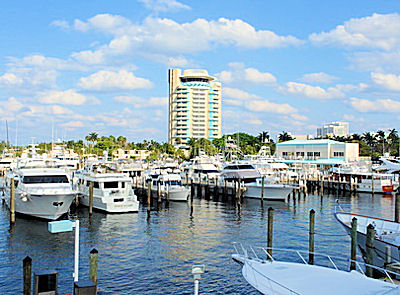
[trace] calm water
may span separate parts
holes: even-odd
[[[266,240],[267,209],[270,205],[275,209],[274,220],[274,247],[286,247],[306,250],[308,246],[308,222],[309,210],[313,208],[316,212],[316,222],[315,229],[317,233],[328,233],[337,236],[315,235],[315,251],[327,253],[338,256],[348,257],[350,240],[333,217],[336,196],[309,196],[285,203],[266,203],[262,209],[258,200],[245,200],[239,213],[233,204],[194,198],[193,217],[190,217],[190,203],[170,203],[170,207],[151,212],[151,217],[149,221],[144,206],[139,213],[110,215],[95,212],[90,220],[84,207],[77,212],[81,222],[80,278],[88,278],[88,254],[93,247],[99,250],[99,294],[193,294],[193,283],[191,271],[192,264],[205,264],[207,272],[203,275],[200,284],[200,294],[259,294],[242,278],[240,265],[233,262],[230,257],[233,252],[232,242],[238,242],[258,246],[265,246]],[[73,233],[50,234],[47,230],[47,222],[17,217],[15,227],[9,228],[7,207],[0,205],[0,294],[22,294],[22,260],[27,254],[33,258],[33,270],[56,269],[59,274],[59,294],[72,294],[73,250]],[[391,219],[393,218],[394,199],[390,197],[374,196],[364,194],[355,196],[340,196],[340,204],[346,210]]]

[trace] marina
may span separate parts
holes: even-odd
[[[142,293],[173,294],[192,294],[193,282],[190,270],[193,264],[205,264],[207,269],[200,282],[200,292],[207,294],[258,294],[241,276],[240,266],[231,260],[231,256],[234,252],[233,243],[242,243],[247,245],[266,246],[267,235],[268,207],[274,208],[274,247],[286,247],[290,249],[308,250],[308,230],[309,210],[314,209],[316,213],[315,234],[315,251],[328,252],[335,256],[348,257],[350,252],[350,239],[333,215],[338,197],[341,205],[346,211],[379,216],[389,219],[393,219],[394,198],[390,196],[386,197],[366,194],[344,195],[312,195],[291,198],[289,202],[266,202],[262,207],[259,200],[244,199],[240,211],[233,202],[216,201],[195,197],[193,201],[193,212],[189,203],[170,202],[167,207],[165,203],[157,210],[156,205],[152,205],[151,217],[147,219],[146,206],[141,206],[138,213],[116,214],[107,214],[95,211],[90,218],[87,208],[80,208],[77,212],[81,225],[81,277],[88,276],[88,253],[95,247],[99,252],[98,281],[98,294],[138,294]],[[21,291],[22,281],[22,261],[27,254],[33,259],[33,270],[44,269],[56,269],[59,273],[59,292],[67,294],[72,286],[73,254],[73,239],[71,234],[65,233],[60,236],[53,236],[47,232],[47,223],[43,221],[18,217],[16,223],[10,228],[8,207],[2,206],[0,220],[2,228],[8,228],[3,234],[1,241],[1,256],[5,258],[0,270],[4,284],[0,289],[3,294],[14,294]]]

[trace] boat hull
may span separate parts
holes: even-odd
[[[264,192],[263,199],[268,200],[278,200],[282,201],[286,200],[287,196],[293,191],[294,187],[286,185],[272,184],[266,184],[264,187]],[[258,185],[245,185],[246,189],[244,195],[246,198],[250,198],[261,199],[261,195],[262,187]]]
[[[139,201],[132,201],[126,200],[127,196],[122,196],[120,197],[126,199],[122,202],[115,202],[112,200],[120,198],[117,196],[110,200],[94,195],[93,198],[93,208],[104,212],[111,213],[119,213],[138,212],[139,208]],[[89,207],[89,196],[82,194],[79,197],[79,202],[84,206]]]
[[[53,195],[49,194],[43,195],[33,195],[26,196],[16,193],[15,196],[15,209],[16,213],[22,214],[44,219],[51,220],[55,220],[59,218],[63,215],[67,213],[74,199],[75,199],[76,193],[62,194]],[[10,207],[10,197],[9,192],[5,192],[5,198],[7,206]]]
[[[335,213],[335,217],[344,228],[349,235],[351,235],[351,220],[354,216],[358,221],[357,241],[358,245],[364,259],[365,261],[366,253],[366,227],[370,224],[374,224],[377,229],[376,236],[374,240],[374,246],[373,265],[383,268],[385,266],[386,260],[385,259],[386,247],[390,247],[391,253],[392,261],[400,261],[399,249],[400,241],[393,241],[393,243],[383,240],[385,237],[379,229],[382,228],[379,223],[384,223],[391,226],[394,232],[399,232],[400,224],[387,220],[379,219],[361,215],[357,214],[345,213]]]
[[[168,191],[168,197],[167,194],[164,190],[161,193],[162,199],[167,199],[167,197],[169,201],[180,201],[184,202],[188,200],[188,198],[190,191],[188,188],[182,187],[177,188],[171,187],[170,187]],[[157,197],[158,195],[158,191],[156,190],[152,190],[153,196]]]

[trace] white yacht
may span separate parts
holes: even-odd
[[[246,189],[244,195],[245,197],[250,198],[254,198],[261,199],[262,183],[263,179],[260,173],[256,170],[254,166],[249,164],[243,164],[239,162],[237,163],[229,164],[225,166],[221,173],[221,185],[224,185],[224,180],[231,185],[234,185],[234,182],[239,181],[244,184]],[[263,198],[267,200],[286,200],[286,197],[297,187],[290,185],[276,183],[273,183],[273,180],[264,177],[264,193]]]
[[[15,211],[18,213],[51,220],[56,220],[64,214],[68,212],[69,208],[77,193],[73,189],[65,170],[54,168],[21,168],[11,172],[6,175],[5,180],[4,197],[8,206],[10,206],[10,193],[11,179],[14,178],[15,188]]]
[[[375,265],[379,267],[384,267],[386,262],[385,257],[386,249],[387,247],[391,248],[390,254],[392,262],[400,263],[400,255],[399,251],[400,243],[400,224],[393,221],[358,214],[343,212],[340,212],[333,214],[337,220],[344,228],[349,235],[351,235],[351,224],[354,217],[357,219],[357,239],[358,245],[364,257],[366,253],[366,243],[367,225],[372,224],[375,230],[374,251],[373,260]]]
[[[135,194],[132,188],[132,181],[128,174],[118,173],[108,170],[107,165],[95,164],[88,170],[78,171],[80,172],[75,174],[76,181],[76,185],[80,195],[79,198],[79,202],[85,206],[89,206],[89,195],[90,183],[93,182],[93,208],[103,211],[111,213],[137,212],[139,207],[139,203]]]
[[[152,195],[158,198],[158,193],[161,193],[162,198],[167,199],[171,201],[187,201],[190,192],[189,188],[184,187],[182,184],[181,176],[178,174],[169,173],[171,174],[153,174],[149,176],[152,182]]]
[[[357,261],[357,269],[350,271],[346,268],[349,264],[349,261],[340,257],[334,257],[314,252],[315,260],[317,264],[312,265],[307,263],[305,258],[308,256],[308,252],[289,249],[272,249],[273,256],[264,248],[253,248],[240,250],[235,247],[237,252],[231,258],[242,265],[242,274],[246,281],[262,294],[274,295],[315,294],[338,295],[336,294],[351,295],[386,294],[400,294],[400,288],[392,279],[396,274],[387,270],[373,266],[370,266],[372,270],[382,272],[388,277],[387,281],[367,277],[364,272],[365,264]],[[284,259],[278,259],[281,255]]]
[[[211,158],[207,156],[198,156],[193,159],[192,164],[190,168],[190,173],[189,173],[193,182],[193,183],[197,183],[209,181],[211,183],[217,183],[220,174],[217,167],[213,162]],[[182,177],[184,177],[182,174],[181,172]]]

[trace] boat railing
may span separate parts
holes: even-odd
[[[234,243],[234,248],[237,255],[240,255],[250,260],[255,260],[264,263],[267,261],[277,261],[298,262],[296,261],[288,261],[288,257],[290,254],[294,254],[300,259],[303,264],[309,265],[309,264],[304,257],[312,253],[314,257],[314,265],[325,267],[333,268],[337,270],[346,271],[350,271],[350,264],[353,262],[356,266],[355,270],[365,276],[365,271],[368,267],[380,273],[385,275],[392,284],[396,284],[392,278],[398,278],[400,274],[396,272],[360,261],[342,257],[329,255],[325,254],[326,253],[311,252],[303,250],[268,247],[257,247],[249,246],[245,247],[240,243]],[[316,259],[316,257],[321,257],[328,261],[328,264],[324,264],[321,259]],[[277,253],[284,253],[281,259],[277,259],[278,255]],[[270,253],[275,253],[274,256]],[[261,252],[264,256],[260,255]]]

